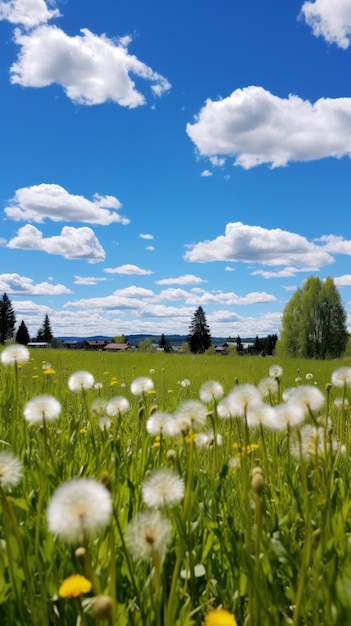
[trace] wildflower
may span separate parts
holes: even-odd
[[[53,375],[57,372],[52,368],[46,368],[48,369],[44,369],[43,374],[47,376],[52,375]]]
[[[292,390],[289,397],[289,400],[301,406],[305,411],[309,410],[314,411],[319,410],[323,405],[325,401],[323,393],[317,388],[305,385],[303,385]]]
[[[100,417],[100,418],[98,422],[99,427],[101,431],[105,431],[109,429],[111,426],[111,421],[108,417],[104,416]]]
[[[185,388],[186,387],[190,386],[190,380],[188,379],[183,379],[180,383],[181,386]]]
[[[263,398],[264,397],[268,397],[272,396],[277,395],[278,391],[278,382],[276,377],[269,377],[262,379],[258,384],[258,388]]]
[[[334,404],[337,408],[341,408],[349,406],[349,402],[347,398],[344,398],[338,397],[334,399]]]
[[[206,570],[203,564],[195,564],[193,570],[193,571],[195,578],[199,578],[205,576],[206,574]],[[180,575],[182,579],[190,579],[191,575],[191,573],[190,569],[185,569],[181,570]]]
[[[214,445],[215,441],[215,439],[214,434],[212,430],[206,432],[198,434],[195,440],[196,446],[202,448],[209,448]],[[216,444],[218,445],[222,445],[223,441],[222,435],[218,434],[216,436]]]
[[[290,439],[290,449],[292,456],[299,459],[301,455],[303,459],[308,462],[318,458],[325,457],[325,455],[330,449],[335,452],[338,448],[338,443],[334,440],[325,441],[325,429],[308,424],[307,424],[301,428],[300,435],[300,442],[294,438]]]
[[[288,428],[296,427],[302,423],[305,417],[305,413],[302,406],[292,401],[288,401],[272,407],[273,412],[272,415],[273,419],[271,424],[271,428],[275,430],[284,430]]]
[[[189,400],[184,402],[179,405],[175,414],[175,418],[177,422],[179,428],[181,432],[186,432],[189,430],[195,430],[205,425],[206,421],[207,414],[205,405],[199,401],[195,400]]]
[[[313,378],[313,374],[311,373],[307,373],[305,377],[307,381],[308,380],[312,380]]]
[[[144,503],[150,507],[171,507],[176,505],[183,499],[185,488],[184,480],[170,469],[161,469],[150,474],[143,484],[142,487],[142,495]]]
[[[151,375],[155,374],[155,369],[151,368],[149,371],[150,376]]]
[[[273,407],[263,402],[255,404],[247,410],[247,423],[249,427],[257,427],[261,425],[270,428],[274,420],[274,414]]]
[[[94,389],[98,389],[98,390],[103,388],[103,383],[99,382],[95,382],[94,387]]]
[[[345,385],[350,385],[351,383],[351,368],[349,367],[340,367],[332,373],[331,381],[334,386],[338,387],[342,387]]]
[[[283,373],[283,369],[278,365],[274,365],[269,368],[269,376],[273,378],[279,378],[281,377]]]
[[[237,626],[236,620],[233,614],[226,610],[222,608],[218,608],[216,609],[212,609],[205,617],[205,626]]]
[[[140,395],[146,392],[153,390],[154,386],[154,384],[150,377],[139,377],[135,379],[134,379],[131,384],[131,393],[134,395]]]
[[[112,514],[112,501],[109,491],[99,482],[93,479],[83,478],[76,478],[64,483],[56,489],[49,504],[47,514],[49,527],[52,533],[56,534],[68,542],[74,543],[82,540],[85,536],[90,534],[95,531],[108,525]]]
[[[24,408],[24,416],[27,421],[32,424],[42,424],[43,420],[48,421],[52,421],[58,418],[61,412],[61,403],[54,397],[47,394],[43,394],[35,397],[28,401]]]
[[[160,435],[173,437],[181,433],[180,432],[176,419],[169,413],[165,411],[155,411],[148,419],[146,423],[146,428],[148,433],[154,435]]]
[[[129,401],[125,397],[121,396],[117,396],[108,401],[106,408],[107,415],[111,416],[115,416],[125,414],[129,410],[130,406]]]
[[[226,407],[229,411],[229,415],[232,417],[244,417],[247,413],[248,409],[253,409],[256,407],[261,405],[262,401],[261,395],[258,389],[254,385],[248,384],[241,384],[234,388],[227,397]]]
[[[215,381],[210,380],[204,383],[201,387],[199,393],[200,398],[203,403],[208,403],[214,400],[220,400],[223,396],[224,392],[223,388],[221,384]]]
[[[8,451],[0,451],[0,485],[5,491],[14,487],[18,485],[22,477],[23,473],[23,468],[22,463],[12,452]]]
[[[125,538],[127,547],[131,554],[136,560],[140,559],[145,561],[149,560],[155,551],[162,560],[171,542],[172,534],[172,527],[170,521],[166,518],[157,510],[152,510],[139,513],[136,516],[128,525]]]
[[[105,415],[106,411],[107,404],[106,400],[102,399],[103,398],[99,398],[95,400],[94,400],[91,405],[91,412],[93,417],[100,417],[104,415]]]
[[[17,364],[21,364],[29,361],[30,357],[30,353],[27,347],[21,344],[13,344],[3,349],[1,353],[1,361],[3,365],[7,366]]]
[[[42,364],[42,369],[44,370],[46,369],[50,369],[52,367],[51,363],[47,361],[43,361]]]
[[[92,388],[94,384],[94,376],[90,373],[84,370],[75,372],[71,375],[68,382],[68,386],[71,391],[78,392]]]
[[[112,613],[113,602],[111,597],[107,595],[100,595],[95,597],[93,602],[92,609],[93,615],[99,619],[103,620],[107,619],[108,621],[111,617]]]
[[[81,575],[77,574],[70,576],[64,580],[61,584],[59,589],[58,594],[61,598],[74,598],[78,597],[83,594],[90,592],[92,587],[92,583],[88,579]]]

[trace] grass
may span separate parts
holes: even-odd
[[[238,626],[329,625],[349,624],[351,618],[351,530],[349,387],[329,386],[334,371],[351,367],[351,360],[319,361],[191,354],[111,354],[46,349],[30,352],[30,360],[21,365],[0,365],[0,623],[5,626],[200,626],[211,615],[210,625],[233,624],[229,617],[234,615]],[[250,426],[250,401],[230,419],[222,417],[220,397],[205,402],[199,400],[205,382],[216,381],[223,387],[224,400],[233,390],[252,392],[276,363],[282,368],[278,389],[263,399],[268,408],[286,403],[281,396],[290,388],[307,388],[307,391],[322,391],[323,405],[313,410],[309,404],[298,427]],[[74,479],[92,479],[102,486],[113,504],[109,522],[91,533],[85,529],[79,540],[68,541],[48,525],[48,509],[59,488]],[[147,478],[166,470],[181,480],[185,491],[178,502],[158,507],[157,517],[147,523],[139,515],[146,512],[155,517],[156,511],[145,502],[143,487]],[[150,433],[149,418],[163,411],[175,416],[190,410],[188,401],[196,401],[205,411],[204,425],[185,430],[174,438]],[[23,417],[28,401],[46,393],[60,402],[61,411],[58,419],[43,419],[32,425]],[[9,489],[6,485],[7,463],[1,461],[1,454],[9,450],[23,465],[23,477]],[[129,411],[110,417],[104,429],[98,419],[107,416],[96,407],[122,395],[129,403]],[[72,392],[67,385],[71,375],[80,370],[93,374],[96,384],[90,389]],[[140,376],[152,380],[154,388],[134,395],[130,385]],[[91,514],[100,517],[95,510],[94,491],[86,503]],[[72,575],[78,574],[89,582],[83,592]],[[65,580],[72,593],[59,593],[61,583]],[[200,434],[214,431],[200,448]],[[58,526],[69,523],[69,516],[58,520]],[[213,613],[221,606],[229,613]]]

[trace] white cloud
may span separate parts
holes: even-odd
[[[128,224],[130,220],[116,213],[122,206],[119,200],[112,196],[103,196],[95,194],[92,201],[82,196],[71,194],[59,185],[45,183],[18,189],[5,210],[6,216],[16,221],[20,220],[38,223],[43,223],[46,218],[56,222],[64,221],[73,222],[80,222],[103,225],[114,223]]]
[[[211,172],[207,169],[206,169],[202,171],[201,174],[202,177],[211,177],[213,175],[212,172]]]
[[[154,251],[155,249],[155,247],[153,246],[147,246],[145,249],[149,251]]]
[[[105,257],[105,253],[93,230],[87,227],[76,228],[65,226],[62,230],[60,235],[44,238],[40,230],[30,225],[26,225],[18,230],[17,236],[8,242],[7,247],[12,248],[30,250],[39,250],[44,251],[49,254],[60,255],[67,259],[76,260],[85,260],[92,263],[104,261]]]
[[[67,96],[75,103],[87,105],[101,104],[107,101],[112,101],[122,106],[132,108],[145,104],[145,96],[136,89],[135,84],[130,75],[149,81],[154,95],[160,96],[171,88],[166,78],[155,72],[128,52],[127,46],[131,41],[130,37],[125,37],[116,42],[103,35],[97,36],[85,28],[81,29],[81,34],[71,37],[55,26],[43,25],[28,33],[16,29],[14,39],[21,49],[16,62],[11,66],[11,82],[26,87],[44,87],[56,83],[62,86]]]
[[[285,267],[284,269],[277,271],[271,271],[257,270],[250,273],[254,276],[259,275],[266,279],[274,278],[291,277],[295,277],[298,272],[310,272],[312,268],[308,267],[304,268],[289,267]]]
[[[169,278],[163,279],[156,281],[156,284],[161,285],[169,285],[173,284],[184,285],[191,285],[203,283],[208,281],[201,279],[201,278],[194,275],[184,275],[174,278]]]
[[[84,277],[76,275],[75,275],[74,279],[74,283],[78,285],[95,285],[102,281],[107,281],[108,279],[104,277],[99,277],[101,278],[95,277]]]
[[[146,270],[132,264],[124,264],[124,265],[114,268],[106,268],[105,267],[104,272],[112,274],[131,275],[148,275],[154,273],[150,270]]]
[[[334,278],[334,284],[338,287],[346,287],[351,286],[351,274],[346,274],[348,275],[344,275],[337,277]]]
[[[10,274],[0,274],[0,289],[1,293],[5,293],[19,295],[42,296],[41,295],[47,296],[67,294],[72,293],[70,289],[61,284],[54,285],[46,282],[38,283],[34,283],[33,279],[28,277],[22,276],[16,273]]]
[[[321,36],[329,43],[336,43],[340,48],[346,49],[350,46],[351,28],[351,4],[349,0],[314,0],[314,2],[306,1],[302,7],[301,12],[305,19],[307,24],[311,27],[315,36]]]
[[[325,235],[315,240],[325,243],[324,249],[329,252],[339,254],[351,255],[351,240],[345,240],[342,236],[330,235]]]
[[[153,240],[154,238],[155,237],[151,234],[140,234],[140,238],[147,240]]]
[[[261,87],[251,86],[243,89],[237,89],[229,97],[216,101],[208,99],[193,123],[187,125],[186,130],[201,156],[211,157],[222,155],[234,158],[234,164],[249,169],[263,163],[269,163],[274,167],[285,166],[290,161],[308,161],[330,157],[351,156],[350,134],[351,130],[351,98],[321,98],[313,104],[291,94],[287,99],[279,98]]]
[[[47,23],[52,18],[60,17],[60,13],[58,9],[49,9],[45,1],[43,0],[9,0],[0,2],[0,20],[5,20],[13,24],[21,25],[25,28],[32,28],[41,24]],[[55,2],[50,2],[48,3],[54,6]]]
[[[305,267],[315,271],[320,267],[332,263],[333,259],[323,247],[315,245],[300,235],[279,229],[270,230],[257,226],[250,226],[238,222],[227,224],[224,234],[211,241],[210,240],[186,246],[189,248],[184,257],[188,261],[203,263],[213,261],[225,261],[250,263],[254,262],[274,266],[294,265],[298,267]]]

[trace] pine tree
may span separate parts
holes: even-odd
[[[20,325],[17,331],[15,339],[18,344],[26,345],[29,343],[30,339],[29,333],[26,325],[24,321],[22,320]]]
[[[14,334],[15,326],[16,322],[16,318],[12,304],[6,293],[4,293],[0,302],[0,343],[5,343],[6,340],[13,338]]]
[[[202,353],[206,351],[211,345],[211,336],[210,329],[207,323],[205,312],[200,305],[195,312],[191,324],[189,328],[190,332],[188,336],[188,343],[191,353]]]
[[[46,313],[43,323],[42,327],[38,330],[37,339],[37,341],[50,342],[52,341],[53,337],[53,333],[52,333],[50,321],[48,316]]]

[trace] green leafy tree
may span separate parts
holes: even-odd
[[[49,318],[47,314],[46,313],[43,323],[41,327],[38,331],[37,337],[37,341],[51,342],[53,338],[53,335]]]
[[[15,339],[18,344],[26,345],[28,344],[30,340],[30,336],[26,325],[24,321],[22,320],[16,334]]]
[[[188,337],[188,343],[191,353],[202,353],[206,351],[211,345],[211,336],[210,329],[207,323],[205,312],[201,306],[195,311],[189,330],[190,330]]]
[[[127,343],[127,339],[124,334],[123,334],[119,336],[115,336],[113,339],[113,343],[120,344],[125,344]]]
[[[301,288],[297,289],[283,311],[281,339],[281,350],[288,356],[323,359],[340,357],[344,352],[347,344],[348,336],[346,325],[347,314],[342,304],[339,292],[336,288],[333,279],[329,277],[324,281],[317,277],[309,277]]]
[[[14,334],[15,326],[16,322],[16,318],[12,304],[9,298],[5,292],[0,301],[0,343],[5,343],[6,340],[13,338]]]

